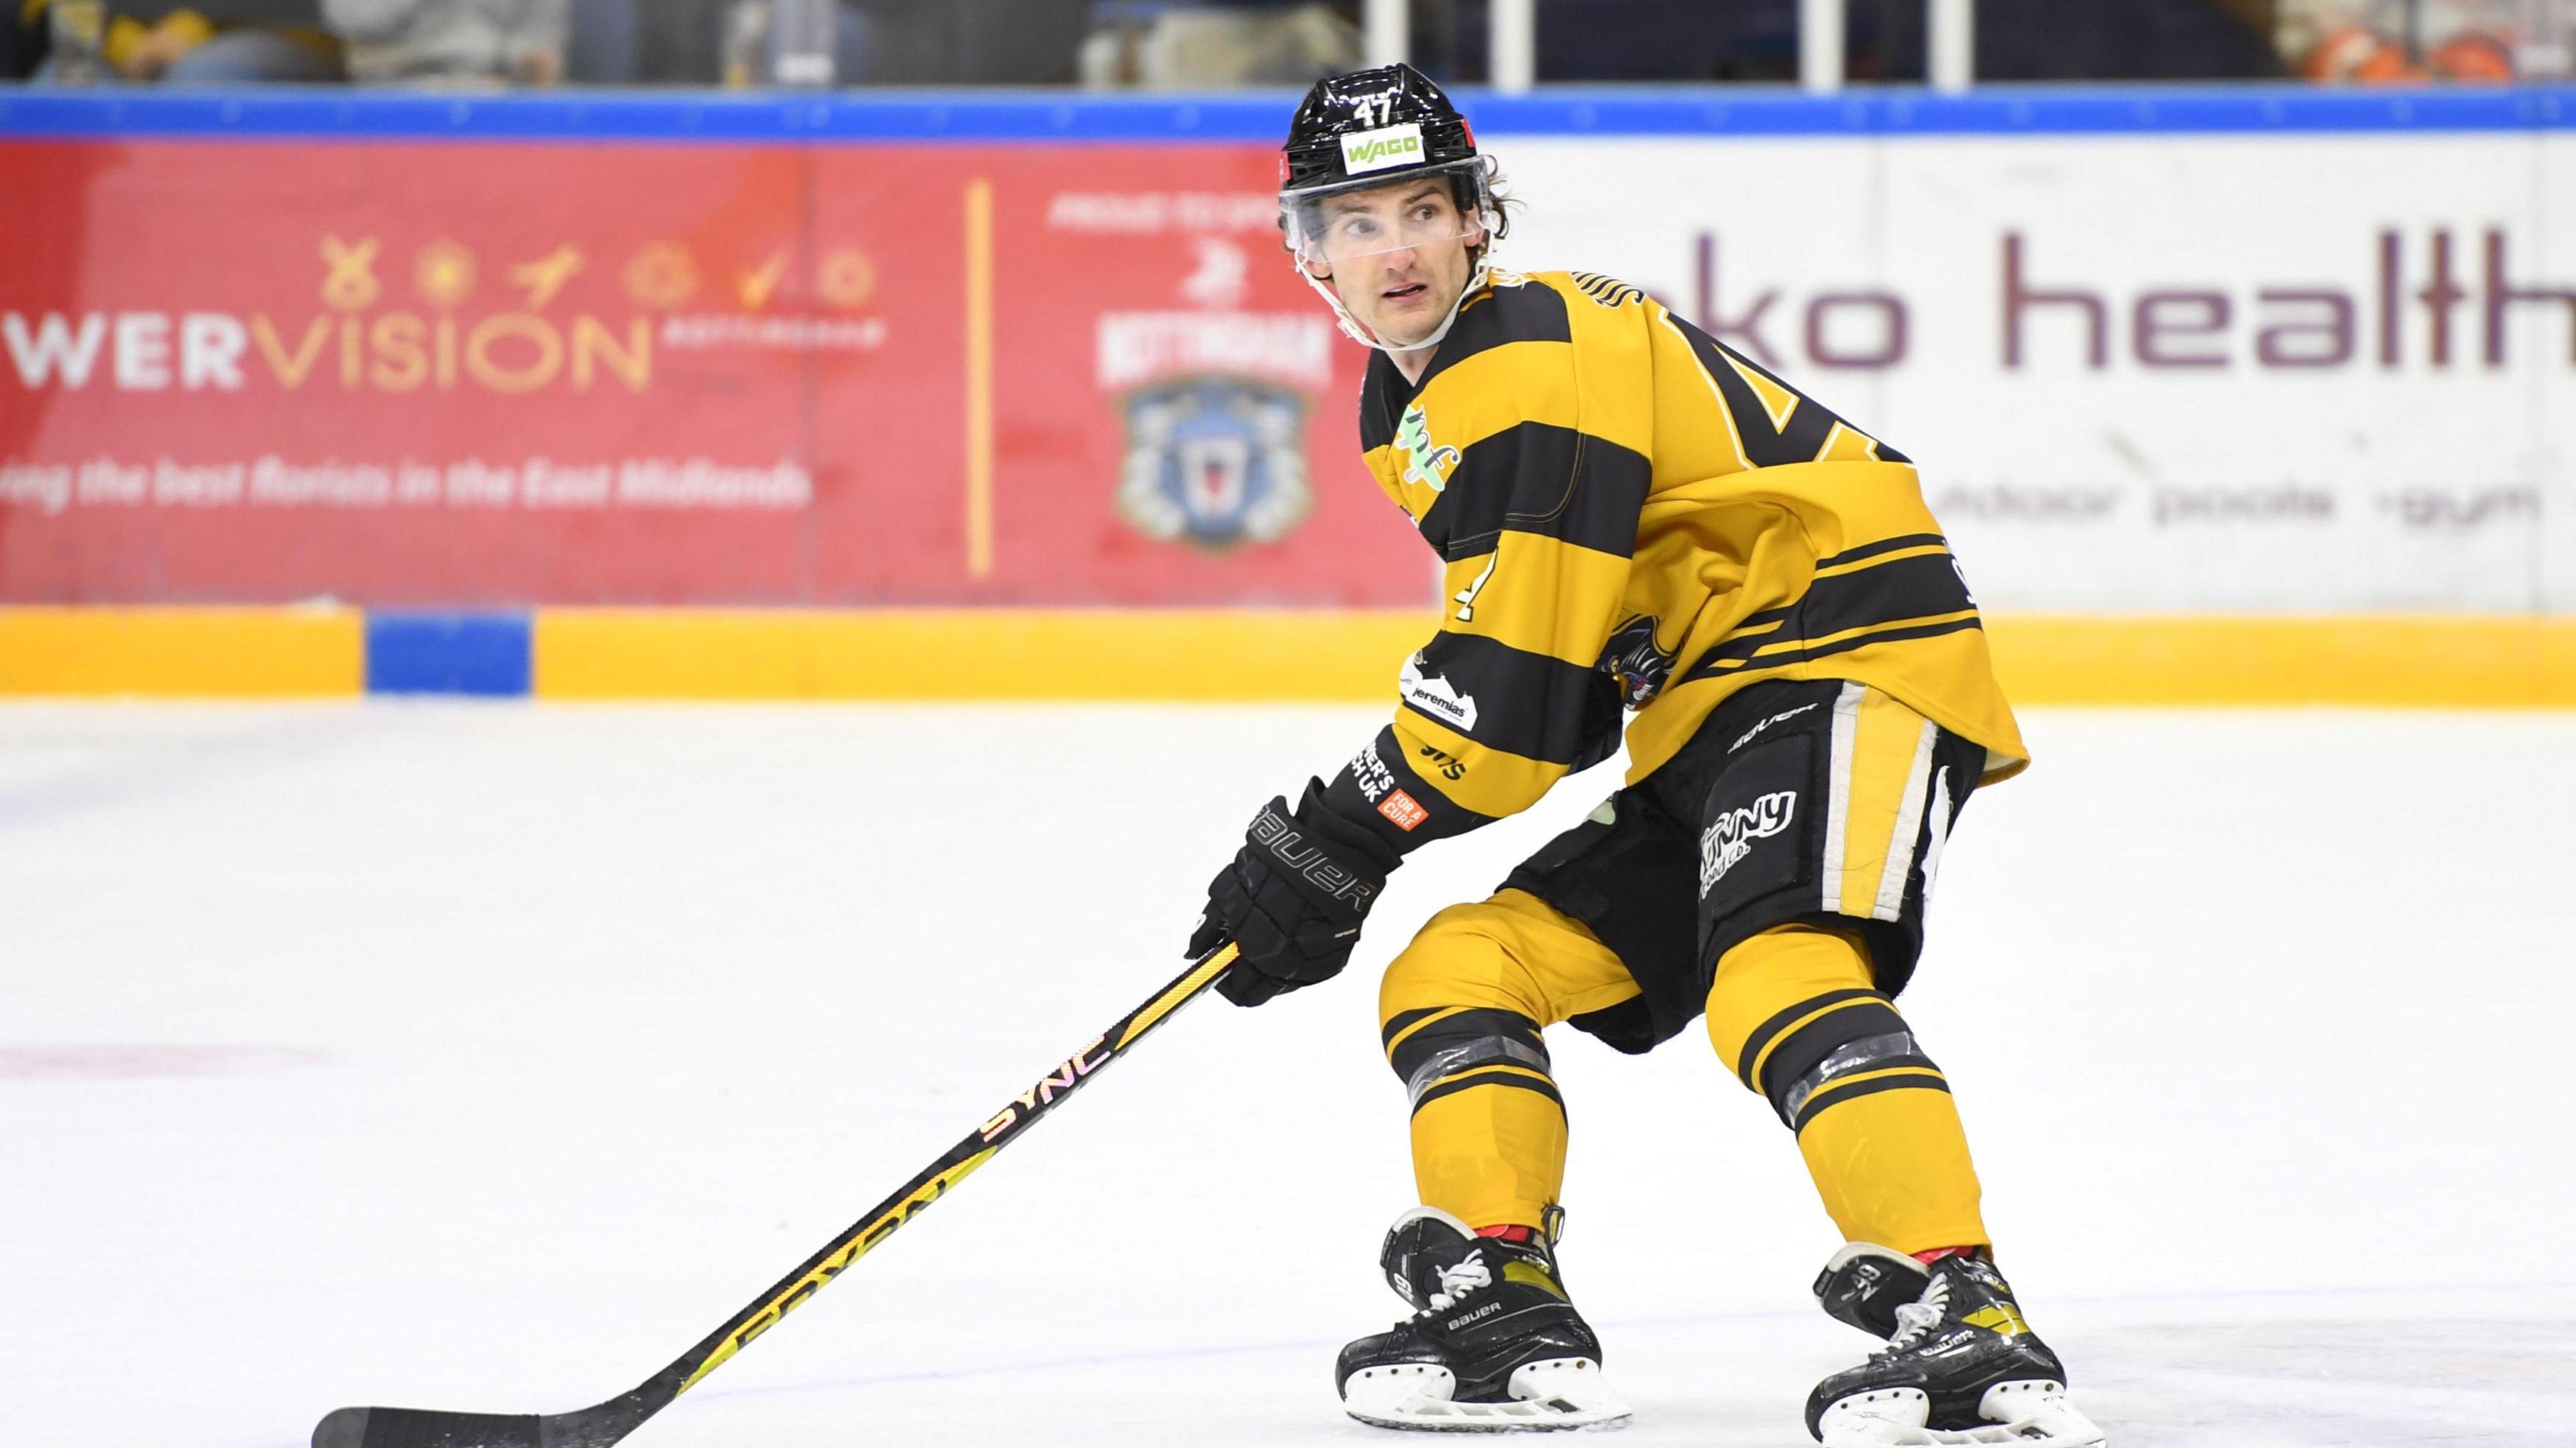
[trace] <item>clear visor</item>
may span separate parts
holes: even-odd
[[[1365,180],[1282,196],[1284,242],[1303,262],[1327,266],[1364,257],[1414,248],[1482,240],[1488,230],[1489,194],[1481,161],[1470,159],[1382,180]],[[1460,179],[1470,180],[1468,206],[1460,207]]]

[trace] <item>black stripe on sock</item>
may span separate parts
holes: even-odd
[[[1390,1050],[1395,1037],[1414,1024],[1447,1008],[1443,1007],[1428,1007],[1399,1012],[1383,1024],[1381,1034],[1382,1046]]]
[[[1390,1062],[1398,1078],[1409,1081],[1438,1053],[1492,1037],[1516,1042],[1536,1052],[1541,1063],[1549,1059],[1538,1022],[1517,1012],[1493,1008],[1476,1008],[1457,1012],[1422,1027],[1391,1048]]]
[[[1889,1090],[1906,1089],[1929,1089],[1949,1094],[1950,1088],[1939,1075],[1910,1073],[1861,1081],[1837,1087],[1829,1086],[1819,1091],[1805,1106],[1795,1120],[1789,1123],[1793,1131],[1800,1131],[1822,1111],[1847,1101]]]
[[[1870,997],[1883,1003],[1888,999],[1876,990],[1854,988],[1825,993],[1786,1008],[1767,1019],[1753,1031],[1740,1052],[1735,1074],[1750,1089],[1759,1089],[1752,1077],[1753,1066],[1770,1040],[1805,1014],[1844,1001]]]
[[[1526,1074],[1526,1068],[1515,1070],[1488,1068],[1445,1080],[1429,1088],[1413,1104],[1413,1111],[1417,1112],[1434,1100],[1479,1086],[1502,1086],[1528,1090],[1547,1097],[1563,1112],[1565,1103],[1551,1080],[1543,1080]]]
[[[1760,1081],[1753,1084],[1784,1117],[1787,1093],[1838,1048],[1877,1036],[1906,1034],[1907,1028],[1901,1016],[1882,1000],[1877,1002],[1843,1005],[1789,1033],[1762,1064]]]

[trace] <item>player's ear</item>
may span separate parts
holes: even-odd
[[[1332,276],[1330,267],[1327,263],[1300,258],[1300,265],[1307,275],[1318,281],[1330,281]]]

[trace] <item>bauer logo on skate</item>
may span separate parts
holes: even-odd
[[[1732,810],[1721,816],[1702,834],[1699,892],[1702,897],[1736,864],[1749,853],[1755,840],[1783,834],[1794,818],[1796,791],[1784,791],[1762,795],[1750,805]]]

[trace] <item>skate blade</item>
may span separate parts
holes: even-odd
[[[2105,1433],[2068,1401],[2062,1384],[2041,1380],[2005,1382],[1988,1389],[1979,1402],[1979,1414],[1989,1422],[1966,1430],[1928,1428],[1929,1399],[1918,1390],[1899,1388],[1846,1398],[1829,1407],[1821,1417],[1818,1433],[1825,1448],[2104,1448]]]
[[[1624,1426],[1631,1415],[1627,1404],[1603,1383],[1599,1367],[1587,1358],[1569,1358],[1527,1364],[1515,1371],[1507,1384],[1508,1400],[1492,1402],[1454,1402],[1455,1378],[1447,1369],[1428,1364],[1408,1364],[1365,1370],[1343,1384],[1346,1412],[1359,1421],[1391,1429],[1460,1432],[1513,1432],[1606,1429]]]

